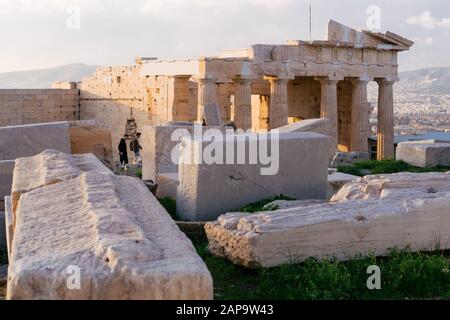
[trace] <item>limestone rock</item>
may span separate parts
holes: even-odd
[[[336,193],[346,184],[349,182],[351,182],[359,179],[359,177],[357,176],[347,174],[338,172],[337,172],[330,174],[328,177],[328,187],[327,191],[328,199],[329,199]]]
[[[292,208],[305,207],[311,205],[319,204],[327,202],[328,201],[322,200],[295,200],[291,201],[287,200],[277,200],[267,204],[262,208],[265,210],[271,210],[271,208],[277,208],[277,210],[289,209]]]
[[[177,191],[177,212],[180,217],[192,221],[209,221],[217,219],[219,215],[234,210],[238,210],[248,204],[280,194],[300,200],[309,199],[326,199],[328,152],[330,142],[327,136],[311,133],[282,133],[278,135],[237,135],[233,138],[217,137],[195,137],[191,139],[184,138],[184,144],[180,151],[180,168],[179,172],[180,184]],[[227,160],[226,149],[245,150],[245,159],[250,159],[250,145],[262,148],[274,145],[268,164],[257,161],[252,164]],[[208,148],[225,150],[220,156],[221,160],[210,164],[206,161],[192,161],[192,155],[197,155]]]
[[[326,135],[331,137],[331,121],[326,118],[320,118],[318,119],[309,119],[300,121],[278,128],[281,133],[298,132],[309,132],[321,134]]]
[[[44,154],[32,159],[21,159],[16,164],[18,175],[14,177],[14,184],[21,192],[15,213],[16,219],[9,269],[7,299],[211,299],[213,294],[212,280],[208,270],[190,242],[147,188],[139,179],[125,176],[115,176],[108,170],[95,170],[94,162],[100,163],[94,156],[79,157],[59,154],[48,155]],[[44,161],[39,170],[33,170],[26,176],[24,167],[38,160]],[[75,273],[80,276],[79,289],[71,276]],[[23,179],[37,180],[37,183],[21,181]]]
[[[70,154],[69,122],[54,122],[56,123],[51,123],[24,125],[4,127],[0,127],[0,160],[13,160],[20,157],[26,157],[33,156],[47,149],[53,149]]]
[[[381,199],[395,193],[403,192],[407,195],[416,192],[428,193],[441,192],[450,189],[450,172],[445,173],[404,173],[380,175],[372,175],[363,177],[353,182],[347,184],[336,194],[331,198],[330,202],[337,202],[350,200]]]
[[[398,144],[396,152],[396,160],[402,160],[411,165],[419,167],[435,167],[440,165],[443,166],[450,166],[450,143],[439,143],[435,141],[412,141],[410,142],[405,142]]]
[[[347,184],[344,188],[351,189],[354,200],[344,200],[339,202],[313,205],[271,212],[252,214],[232,213],[221,216],[217,221],[206,224],[205,228],[208,238],[210,251],[215,255],[228,258],[233,262],[248,267],[272,267],[287,263],[301,262],[310,257],[320,258],[333,256],[341,260],[349,259],[356,255],[374,254],[380,256],[384,255],[392,248],[409,248],[416,251],[433,250],[438,246],[442,249],[449,249],[448,232],[450,228],[450,182],[448,174],[438,174],[388,175],[364,178],[360,181]]]

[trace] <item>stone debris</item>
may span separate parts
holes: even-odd
[[[405,142],[398,144],[396,151],[396,159],[401,160],[413,166],[427,168],[427,167],[450,166],[450,143],[437,142],[433,140],[431,141],[417,141]]]
[[[337,172],[336,172],[329,175],[328,178],[327,198],[329,199],[340,190],[343,186],[349,182],[355,181],[356,180],[360,178],[360,177],[348,174]]]
[[[209,249],[214,255],[227,258],[233,262],[248,267],[273,267],[288,263],[297,263],[309,258],[335,257],[340,260],[350,259],[357,255],[374,254],[378,256],[386,255],[391,248],[403,249],[407,247],[414,251],[433,250],[437,247],[444,249],[450,249],[449,235],[450,225],[450,173],[434,173],[432,174],[402,174],[365,177],[356,182],[349,183],[333,198],[335,202],[255,214],[231,213],[220,216],[218,220],[206,224],[205,228],[209,242]]]
[[[72,156],[52,151],[47,151],[35,157],[17,160],[13,184],[13,194],[17,202],[13,209],[15,221],[11,247],[7,299],[206,299],[211,299],[213,295],[211,275],[189,240],[178,228],[168,214],[140,180],[125,176],[115,176],[107,169],[92,155]]]
[[[52,149],[67,153],[71,153],[69,132],[69,122],[56,122],[54,123],[45,123],[39,124],[23,125],[4,127],[0,127],[0,160],[13,160],[20,157],[26,157],[33,156],[47,149]]]

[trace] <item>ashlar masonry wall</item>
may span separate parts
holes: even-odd
[[[4,126],[65,121],[80,120],[79,91],[75,89],[66,90],[64,89],[2,89],[0,92],[0,127]]]
[[[80,104],[81,120],[95,119],[98,124],[105,126],[111,130],[111,135],[114,159],[118,161],[118,154],[117,145],[125,133],[126,123],[128,118],[134,118],[136,122],[138,130],[142,130],[143,126],[152,124],[152,118],[148,108],[147,90],[145,84],[145,79],[139,75],[140,65],[132,66],[108,67],[98,68],[92,76],[85,78],[79,86],[80,92]]]

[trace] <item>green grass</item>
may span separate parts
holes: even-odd
[[[286,200],[290,201],[295,199],[282,195],[277,195],[272,197],[255,202],[247,205],[239,210],[239,212],[253,213],[256,212],[264,211],[264,206],[274,201],[279,200]],[[274,211],[278,209],[278,206],[274,205],[266,209],[266,211]]]
[[[169,197],[164,197],[162,198],[158,198],[158,199],[160,203],[166,210],[176,222],[177,220],[178,222],[179,218],[176,211],[177,211],[176,202],[175,200]]]
[[[137,177],[141,179],[142,179],[142,169],[137,169],[135,172],[136,177]]]
[[[327,260],[319,261],[310,259],[303,263],[295,265],[285,265],[277,268],[253,270],[237,266],[225,259],[214,257],[208,251],[206,242],[196,244],[197,251],[205,262],[213,277],[215,298],[227,300],[268,299],[306,300],[319,299],[450,299],[450,261],[442,252],[428,253],[412,253],[408,251],[392,251],[386,258],[366,257],[360,257],[348,262],[341,262],[334,260]],[[367,268],[372,265],[378,265],[381,270],[381,290],[369,290],[366,285],[368,277]]]
[[[380,161],[374,160],[369,161],[363,161],[357,162],[351,166],[342,166],[338,168],[338,172],[350,174],[358,176],[362,176],[367,175],[367,171],[371,174],[387,174],[403,172],[414,172],[418,173],[431,172],[445,172],[450,171],[450,167],[446,166],[440,166],[432,168],[421,168],[412,166],[402,161],[392,160],[384,160]]]

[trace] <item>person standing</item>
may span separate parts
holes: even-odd
[[[128,163],[128,159],[127,148],[126,140],[123,138],[122,138],[119,143],[118,147],[120,158],[120,164],[122,168],[125,168]]]
[[[133,151],[135,158],[135,163],[137,163],[141,161],[140,157],[140,153],[142,149],[139,140],[141,136],[141,133],[137,133],[136,136],[136,138],[132,141],[130,145],[130,149]]]

